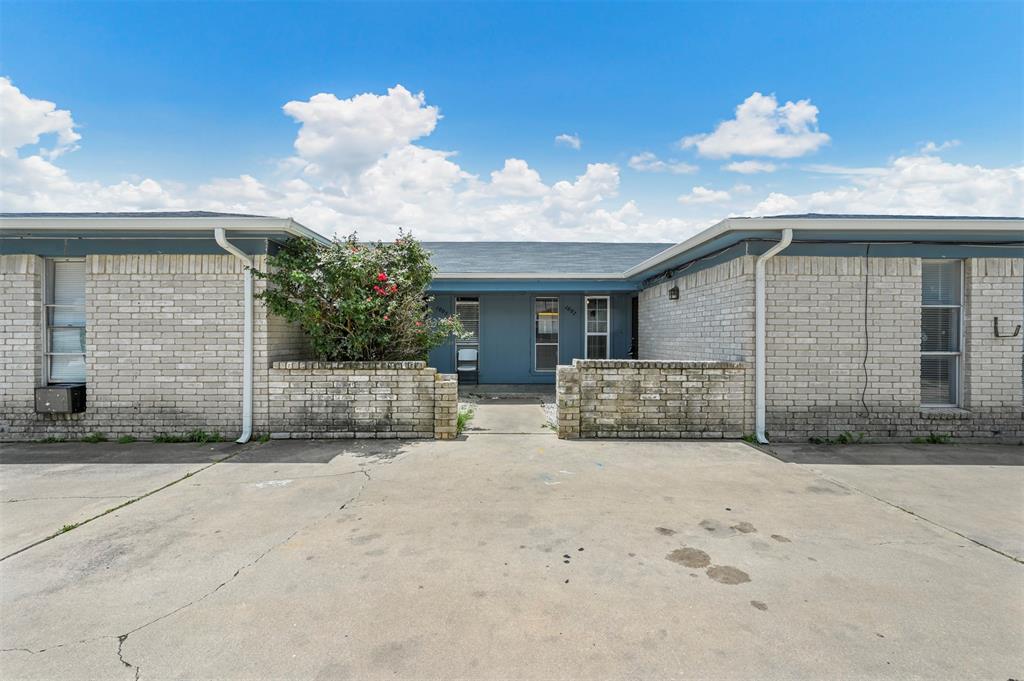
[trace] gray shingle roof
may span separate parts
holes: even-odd
[[[588,242],[424,242],[423,246],[432,253],[432,262],[443,273],[585,273],[618,274],[673,245],[669,243],[610,243]]]
[[[930,220],[1000,220],[1017,219],[1016,216],[958,216],[936,215],[868,214],[827,214],[807,213],[805,214],[794,214],[767,216],[765,218],[778,219],[848,219],[873,220],[892,220],[896,219],[911,220],[925,219]]]

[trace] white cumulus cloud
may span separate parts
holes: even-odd
[[[722,190],[715,190],[707,188],[703,186],[694,186],[689,193],[678,197],[677,201],[682,204],[695,204],[718,203],[730,200],[731,196],[729,192]]]
[[[555,144],[568,147],[577,150],[581,149],[582,144],[580,136],[577,134],[572,134],[565,133],[557,135],[554,139]]]
[[[729,163],[722,167],[726,170],[742,174],[771,173],[777,170],[777,165],[771,162],[750,160]]]
[[[643,152],[629,158],[628,165],[630,168],[639,172],[661,172],[675,174],[684,174],[693,173],[699,170],[697,166],[674,160],[664,161],[660,159],[652,152]]]
[[[292,101],[284,104],[283,111],[301,124],[294,144],[298,157],[307,163],[307,171],[314,173],[356,173],[367,168],[382,156],[432,132],[440,117],[438,107],[426,105],[424,93],[413,94],[401,85],[395,85],[384,95],[366,93],[339,100],[334,94],[322,93],[313,96],[307,101]]]
[[[775,96],[755,92],[737,107],[734,119],[720,122],[713,132],[684,137],[679,143],[682,148],[695,147],[700,155],[711,158],[728,158],[732,156],[764,156],[778,158],[790,158],[802,156],[816,150],[829,141],[829,135],[818,130],[818,108],[807,100],[789,101],[780,106]]]
[[[16,157],[18,148],[39,143],[42,136],[53,134],[56,138],[55,143],[52,147],[38,150],[42,156],[52,159],[67,151],[74,150],[81,137],[75,130],[76,125],[69,111],[56,108],[56,103],[27,97],[6,77],[0,77],[0,120],[2,124],[0,131],[0,154]]]
[[[770,194],[749,212],[755,215],[766,215],[782,212],[839,212],[846,213],[990,216],[1019,216],[1024,214],[1024,166],[1000,168],[993,168],[948,162],[933,154],[920,154],[895,158],[888,166],[880,168],[830,168],[832,173],[844,176],[845,183],[840,186],[804,194],[790,195],[779,192]]]

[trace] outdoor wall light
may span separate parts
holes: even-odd
[[[674,286],[668,290],[668,295],[670,300],[679,300],[679,290],[677,286]]]

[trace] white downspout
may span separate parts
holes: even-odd
[[[766,303],[765,268],[766,262],[791,244],[794,231],[790,228],[782,229],[782,238],[777,244],[758,257],[755,264],[755,435],[758,443],[767,444],[768,440],[765,434],[766,407]]]
[[[227,241],[225,230],[217,227],[214,231],[216,243],[222,248],[240,260],[244,267],[244,318],[243,341],[243,388],[242,411],[242,432],[236,442],[240,444],[248,443],[252,434],[253,390],[253,319],[252,315],[253,301],[252,260],[238,248]]]

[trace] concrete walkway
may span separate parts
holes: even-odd
[[[1019,678],[1024,665],[1024,564],[898,504],[880,487],[865,492],[830,468],[782,461],[741,443],[565,441],[533,434],[503,435],[481,430],[455,442],[272,442],[262,445],[4,445],[0,460],[0,526],[19,542],[95,515],[97,496],[119,500],[152,486],[149,495],[0,562],[0,677],[7,679],[743,679]],[[978,495],[991,480],[979,466],[950,466],[943,487],[905,477],[902,491],[924,503],[939,496],[965,516],[978,512],[964,497]],[[991,512],[1019,519],[1019,497],[988,494]],[[22,503],[34,504],[47,518],[36,525]],[[993,534],[1020,533],[1019,525],[992,526]],[[1021,484],[1019,465],[999,469]],[[979,521],[966,516],[953,526],[965,530]],[[63,496],[62,505],[47,509],[45,498]]]
[[[472,402],[474,414],[465,431],[467,435],[482,434],[494,434],[547,435],[555,438],[555,432],[548,424],[547,417],[542,408],[542,401],[537,398],[498,398],[494,399],[480,399]]]

